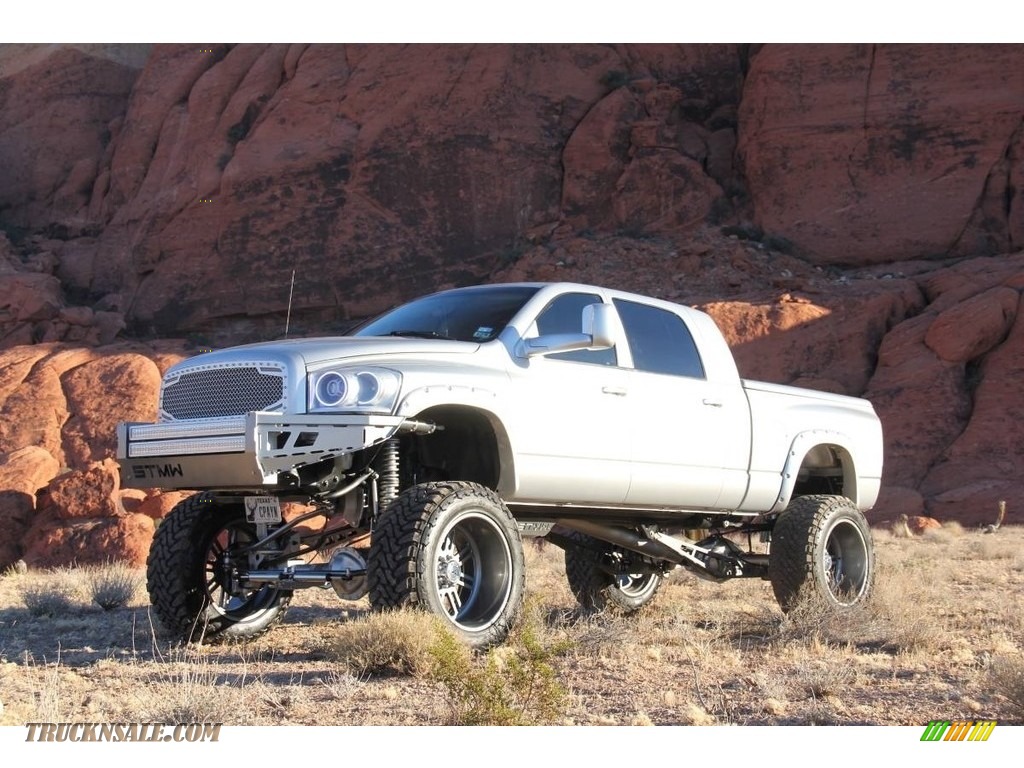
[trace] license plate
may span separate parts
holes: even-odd
[[[244,500],[247,522],[261,524],[278,523],[282,521],[280,502],[276,497],[268,496],[245,496]]]

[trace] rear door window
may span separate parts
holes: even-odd
[[[654,373],[704,379],[705,373],[696,345],[690,332],[682,318],[674,313],[660,308],[620,299],[613,299],[623,326],[632,355],[635,369]]]

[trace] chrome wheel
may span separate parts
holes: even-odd
[[[512,555],[504,534],[491,518],[478,512],[465,512],[449,523],[442,533],[435,560],[437,597],[447,617],[460,628],[472,630],[485,629],[502,614],[512,592]]]
[[[616,587],[622,595],[632,600],[645,600],[657,590],[660,582],[660,575],[652,573],[646,574],[631,574],[619,576],[616,581]]]
[[[403,491],[382,516],[373,533],[367,566],[370,603],[376,610],[418,606],[441,618],[461,640],[478,650],[504,641],[520,612],[525,586],[522,540],[515,521],[499,496],[492,490],[471,482],[443,481],[418,484]]]
[[[205,576],[206,592],[209,602],[209,609],[222,616],[235,619],[242,617],[252,618],[254,614],[274,605],[278,597],[279,590],[266,586],[255,588],[243,588],[238,582],[236,575],[238,566],[245,563],[245,555],[240,552],[255,540],[251,527],[245,522],[234,521],[229,523],[214,535],[208,546],[205,562]]]
[[[823,567],[827,586],[836,601],[844,605],[851,605],[860,599],[868,585],[868,546],[858,526],[849,521],[840,520],[832,527],[827,536],[825,550],[823,557]]]
[[[863,514],[849,498],[833,495],[809,495],[795,498],[778,517],[774,525],[769,556],[768,575],[775,595],[784,611],[790,611],[803,600],[821,601],[836,609],[851,610],[865,602],[870,595],[874,574],[874,560],[870,530]]]

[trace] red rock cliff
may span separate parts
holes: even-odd
[[[886,493],[875,517],[921,511],[972,522],[991,518],[997,498],[1024,511],[1024,493],[1012,479],[1023,469],[1017,381],[1024,354],[1019,305],[1024,278],[1024,213],[1019,192],[1024,165],[1024,46],[652,46],[431,46],[183,45],[177,46],[11,46],[0,48],[0,168],[0,296],[0,388],[0,471],[11,476],[0,510],[25,530],[59,530],[74,493],[31,494],[67,467],[101,490],[105,521],[146,502],[100,482],[111,450],[107,421],[153,407],[160,356],[151,344],[107,348],[119,335],[174,336],[218,344],[281,332],[292,271],[297,271],[293,329],[326,332],[427,289],[492,279],[587,279],[701,305],[716,317],[733,346],[745,375],[869,396],[883,417],[887,443]],[[41,544],[26,533],[0,560]],[[63,559],[88,537],[59,537]],[[112,400],[118,388],[139,393],[134,404]],[[145,525],[117,539],[145,539]],[[93,542],[115,540],[94,525]]]

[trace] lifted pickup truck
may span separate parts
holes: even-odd
[[[568,584],[583,608],[636,610],[653,598],[666,574],[679,566],[714,582],[743,577],[768,579],[784,611],[809,594],[844,610],[866,600],[875,570],[870,533],[862,512],[877,498],[882,468],[882,433],[871,403],[861,399],[740,379],[730,351],[711,318],[694,309],[615,290],[569,283],[488,285],[443,291],[408,303],[364,324],[349,336],[254,344],[204,354],[178,363],[163,378],[157,422],[119,424],[118,455],[126,486],[201,490],[177,506],[157,529],[148,562],[148,588],[154,611],[166,630],[184,639],[256,636],[280,619],[295,589],[331,586],[343,600],[368,597],[377,610],[417,605],[443,617],[470,646],[484,647],[503,640],[520,610],[524,589],[523,536],[542,536],[564,549]]]

